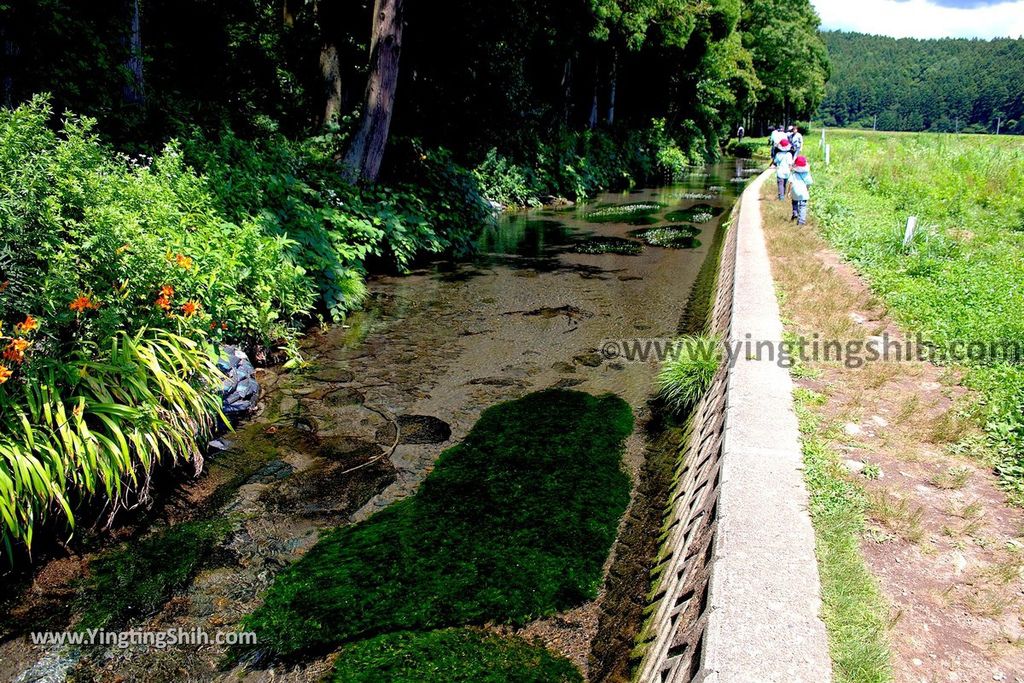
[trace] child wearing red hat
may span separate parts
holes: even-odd
[[[807,158],[799,155],[794,162],[790,178],[790,189],[792,201],[792,215],[791,220],[796,220],[800,226],[806,224],[809,200],[809,188],[813,183]]]
[[[778,198],[781,202],[785,197],[787,180],[789,179],[793,162],[793,156],[791,152],[791,145],[787,138],[782,138],[778,144],[778,149],[773,160],[775,166],[778,185]]]

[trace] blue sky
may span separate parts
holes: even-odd
[[[1024,0],[989,1],[982,0],[811,0],[821,17],[823,28],[848,30],[899,37],[933,38],[940,37],[975,37],[979,38],[1010,37],[1018,38],[1024,35]]]

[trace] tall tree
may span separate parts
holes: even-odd
[[[333,9],[338,0],[317,0],[313,6],[321,38],[319,61],[323,107],[320,122],[323,126],[335,120],[341,115],[342,99],[342,73],[337,39],[339,18]]]
[[[366,90],[360,125],[343,160],[347,177],[353,181],[361,179],[373,182],[378,177],[388,139],[398,82],[404,19],[404,0],[375,0]]]
[[[128,30],[126,37],[127,55],[125,66],[129,78],[123,89],[124,100],[127,104],[136,105],[143,105],[145,101],[145,84],[143,68],[143,53],[141,31],[141,23],[140,0],[127,0]]]

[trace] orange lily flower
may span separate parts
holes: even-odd
[[[169,285],[163,285],[160,290],[162,297],[169,299],[174,296],[175,290],[173,286]]]
[[[170,300],[166,295],[161,295],[155,300],[154,305],[164,310],[169,310],[171,306]]]
[[[7,360],[19,363],[23,362],[25,357],[24,354],[25,351],[32,343],[24,339],[12,339],[2,355]]]
[[[38,328],[39,326],[37,319],[30,315],[26,315],[25,321],[18,323],[14,326],[16,333],[21,334],[26,334]]]
[[[177,265],[187,271],[191,270],[193,266],[193,259],[183,254],[177,254],[175,258],[176,258]]]
[[[10,369],[5,366],[0,365],[0,384],[6,383],[13,373]]]
[[[88,309],[99,309],[99,303],[94,300],[90,296],[83,294],[79,294],[79,296],[70,303],[69,308],[73,311],[78,312],[82,312]]]

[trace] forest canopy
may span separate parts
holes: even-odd
[[[923,40],[907,38],[902,39],[845,32],[823,32],[833,70],[818,116],[824,125],[838,127],[876,127],[881,130],[955,132],[1024,133],[1024,40],[1004,39],[987,40],[946,38]]]
[[[381,47],[394,44],[390,94],[392,134],[423,139],[427,144],[451,147],[464,162],[479,162],[492,146],[521,159],[532,155],[539,140],[551,141],[561,129],[648,127],[652,119],[665,120],[667,131],[685,151],[715,156],[721,137],[743,119],[803,119],[815,110],[823,95],[828,63],[817,31],[818,19],[809,1],[753,0],[520,0],[498,3],[451,0],[427,3],[380,0],[375,4],[395,19]],[[373,0],[229,0],[213,3],[196,0],[10,0],[0,5],[3,14],[0,98],[9,107],[40,92],[52,93],[54,108],[98,118],[102,130],[117,141],[161,143],[182,131],[231,129],[243,136],[264,134],[268,126],[292,136],[306,134],[332,119],[355,131],[358,123],[347,119],[364,109],[364,93],[378,65],[368,64],[369,47],[390,27],[375,21]]]

